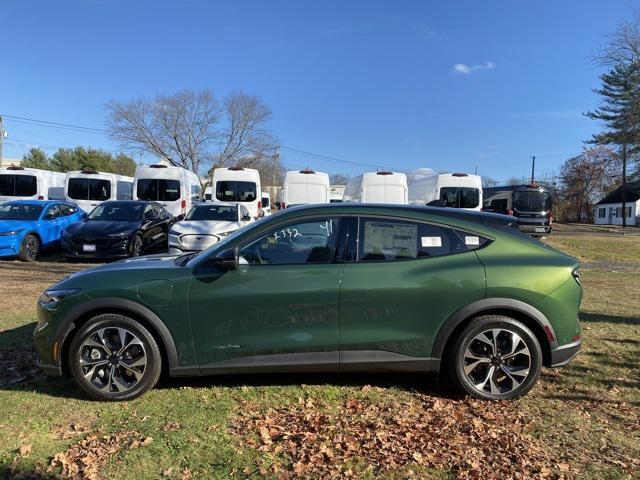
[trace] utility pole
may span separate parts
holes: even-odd
[[[278,150],[278,146],[274,147],[273,164],[274,171],[273,172],[273,184],[272,182],[273,187],[277,187],[277,169],[279,157]]]
[[[3,154],[3,143],[5,136],[5,132],[3,126],[3,118],[4,117],[0,116],[0,166],[2,166]]]
[[[535,156],[532,156],[532,161],[531,180],[531,185],[533,185],[535,181]]]
[[[622,227],[626,229],[626,175],[627,153],[627,145],[626,140],[622,145],[622,193]]]

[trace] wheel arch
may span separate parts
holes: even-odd
[[[557,346],[557,339],[553,327],[544,314],[529,304],[518,300],[505,298],[489,298],[474,302],[462,308],[449,317],[440,328],[436,336],[432,350],[431,358],[440,360],[440,368],[442,364],[442,360],[448,353],[458,335],[472,319],[482,315],[502,315],[510,317],[523,323],[534,333],[541,347],[543,355],[543,366],[551,366],[551,350]]]
[[[118,314],[126,316],[138,322],[147,329],[157,342],[161,354],[163,371],[170,372],[178,367],[177,352],[175,344],[167,327],[156,314],[144,306],[134,301],[118,298],[102,298],[88,301],[71,311],[59,328],[59,335],[61,348],[60,355],[60,361],[63,373],[68,373],[67,359],[69,346],[75,334],[81,326],[92,318],[102,314]]]

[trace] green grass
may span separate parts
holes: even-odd
[[[90,435],[134,431],[143,437],[154,437],[149,444],[136,449],[115,451],[101,471],[104,478],[134,479],[151,478],[181,478],[187,467],[193,478],[227,478],[250,467],[250,475],[261,476],[258,466],[287,462],[272,452],[266,452],[246,443],[246,438],[258,436],[257,432],[235,435],[230,427],[248,407],[260,412],[295,405],[302,399],[313,399],[321,412],[333,416],[347,399],[364,399],[378,405],[416,404],[424,395],[457,405],[449,392],[430,377],[387,375],[262,375],[163,381],[160,386],[137,400],[118,404],[85,401],[70,381],[47,378],[27,368],[25,380],[8,386],[9,373],[0,374],[0,477],[25,472],[36,478],[48,478],[57,472],[45,472],[53,457]],[[632,462],[640,458],[640,302],[639,291],[640,270],[619,273],[587,269],[582,272],[585,294],[581,315],[585,337],[584,351],[565,369],[545,371],[538,386],[528,396],[507,405],[487,404],[487,410],[505,411],[516,407],[530,419],[525,431],[547,447],[555,462],[570,469],[569,475],[589,479],[613,479],[640,478],[639,465]],[[6,366],[11,354],[29,359],[34,316],[31,307],[42,285],[30,289],[25,276],[24,291],[33,298],[25,302],[0,297],[5,308],[0,313],[0,357]],[[579,236],[552,236],[550,243],[588,262],[596,260],[640,262],[640,238]],[[383,475],[388,478],[454,478],[456,473],[447,469],[431,469],[406,464]],[[378,478],[364,458],[350,466],[357,477]],[[31,451],[20,453],[20,446],[31,445]],[[488,429],[492,421],[484,420]]]

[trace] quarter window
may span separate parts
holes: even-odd
[[[317,219],[281,226],[240,249],[241,261],[251,264],[294,264],[317,263],[328,263],[332,261],[338,230],[338,219]]]

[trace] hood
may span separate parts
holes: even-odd
[[[174,225],[173,229],[174,229],[182,234],[214,234],[227,232],[237,230],[241,226],[239,222],[229,221],[214,221],[196,220],[194,221],[181,221]]]
[[[139,229],[141,221],[118,221],[96,220],[82,220],[84,221],[74,223],[65,228],[65,232],[70,235],[95,235],[100,236]]]
[[[0,232],[11,231],[21,229],[31,229],[35,228],[38,223],[38,220],[0,220]]]

